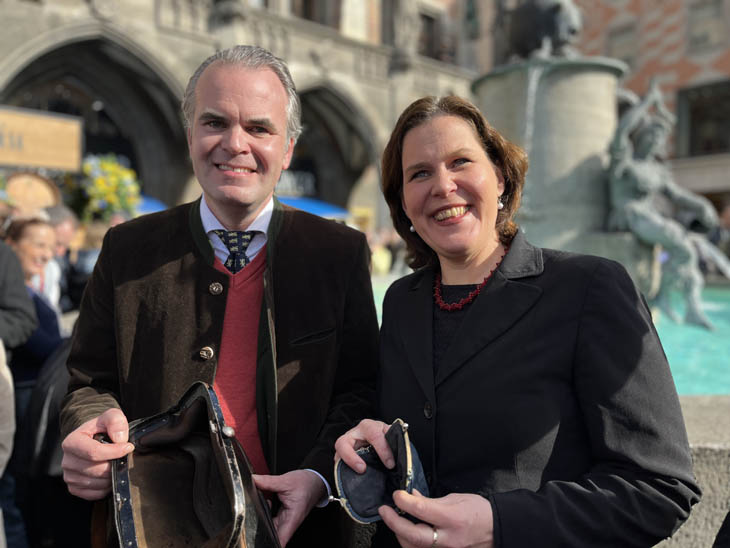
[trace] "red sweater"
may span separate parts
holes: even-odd
[[[263,276],[266,252],[263,248],[250,264],[235,274],[231,274],[219,260],[215,258],[215,268],[229,276],[229,283],[219,357],[214,384],[214,388],[218,396],[226,424],[235,429],[237,439],[244,449],[256,473],[267,474],[268,470],[259,435],[256,405],[256,364],[259,322],[263,291]]]

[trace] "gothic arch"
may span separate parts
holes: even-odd
[[[290,169],[293,174],[310,173],[315,181],[315,195],[324,200],[346,208],[351,191],[369,165],[378,165],[378,149],[373,126],[360,108],[351,100],[329,83],[313,83],[299,92],[302,103],[302,118],[304,130],[295,151]]]
[[[114,43],[151,69],[175,96],[181,96],[186,82],[181,81],[175,74],[187,74],[189,68],[182,66],[169,68],[147,49],[130,37],[128,33],[117,28],[112,23],[106,23],[93,19],[83,21],[61,26],[23,41],[12,53],[0,61],[0,89],[6,87],[20,71],[37,59],[55,50],[74,43],[98,40]]]
[[[0,103],[78,115],[84,118],[86,152],[97,153],[113,152],[127,156],[138,173],[143,184],[143,191],[172,205],[177,202],[191,173],[187,154],[185,134],[179,112],[179,100],[183,87],[172,74],[134,43],[106,26],[85,23],[43,35],[13,56],[15,66],[0,72],[9,75],[0,92]]]

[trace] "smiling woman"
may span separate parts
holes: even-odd
[[[9,226],[6,235],[7,242],[19,258],[26,283],[29,283],[31,278],[36,275],[42,275],[45,266],[53,257],[55,245],[55,232],[50,223],[39,219],[26,219],[15,221]]]
[[[416,232],[438,256],[441,262],[443,283],[478,283],[484,278],[486,270],[493,270],[498,260],[504,256],[505,250],[496,228],[498,205],[504,190],[504,182],[501,173],[494,168],[479,140],[474,127],[462,118],[451,116],[439,116],[415,128],[407,133],[403,141],[403,193],[402,206]]]
[[[15,417],[19,430],[16,434],[16,439],[21,439],[24,435],[22,429],[27,427],[23,422],[39,372],[45,361],[58,347],[62,341],[56,313],[42,295],[31,287],[31,279],[36,275],[41,275],[48,261],[52,259],[56,243],[56,236],[53,228],[48,222],[37,219],[15,220],[8,228],[6,234],[6,241],[18,257],[22,268],[27,290],[32,298],[35,309],[38,325],[24,344],[13,349],[12,357],[9,365],[13,376],[15,400]],[[22,516],[14,501],[15,489],[14,467],[9,467],[0,481],[0,489],[6,528],[13,531],[13,537],[20,544],[25,534]]]
[[[396,491],[392,500],[399,509],[421,520],[415,524],[384,504],[379,510],[382,519],[373,546],[481,546],[488,547],[651,546],[675,532],[699,497],[676,390],[648,309],[624,268],[611,260],[532,247],[512,221],[520,201],[527,165],[524,151],[506,141],[467,100],[456,97],[426,97],[411,104],[399,118],[383,156],[383,190],[396,229],[407,244],[414,273],[390,285],[383,303],[377,421],[365,420],[336,442],[337,454],[352,468],[362,473],[366,466],[354,450],[371,443],[385,464],[393,459],[383,435],[395,418],[403,419],[423,464],[430,496]]]

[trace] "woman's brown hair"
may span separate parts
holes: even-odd
[[[402,169],[403,140],[409,131],[438,116],[455,116],[463,119],[471,125],[480,139],[487,155],[496,168],[500,170],[504,179],[505,190],[502,199],[504,206],[498,213],[496,227],[502,244],[509,244],[518,228],[513,219],[520,203],[528,162],[525,152],[518,146],[508,141],[489,124],[477,107],[467,100],[456,96],[433,97],[429,96],[417,100],[407,107],[399,118],[383,153],[382,166],[382,190],[390,211],[394,227],[407,244],[409,266],[414,269],[438,263],[436,254],[421,238],[418,234],[410,231],[411,223],[402,207],[403,176]]]
[[[28,229],[34,226],[45,226],[53,228],[51,224],[47,220],[36,217],[32,217],[30,218],[23,218],[12,221],[8,227],[4,235],[4,241],[11,242],[17,243],[21,240]]]

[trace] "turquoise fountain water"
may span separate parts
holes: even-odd
[[[656,326],[671,368],[678,391],[682,395],[701,394],[709,395],[730,394],[730,286],[725,287],[706,287],[703,292],[703,309],[715,326],[715,331],[710,331],[691,325],[677,324],[662,315],[656,319]],[[684,311],[681,295],[675,294],[673,302],[674,308],[681,318]]]
[[[686,395],[702,394],[707,395],[730,394],[730,287],[706,287],[703,293],[704,310],[717,329],[711,331],[690,325],[676,324],[665,317],[657,317],[656,326],[671,368],[679,394]],[[376,306],[380,317],[383,298],[388,287],[397,278],[388,276],[373,277],[373,287]],[[681,318],[684,312],[681,296],[676,293],[673,305]]]

